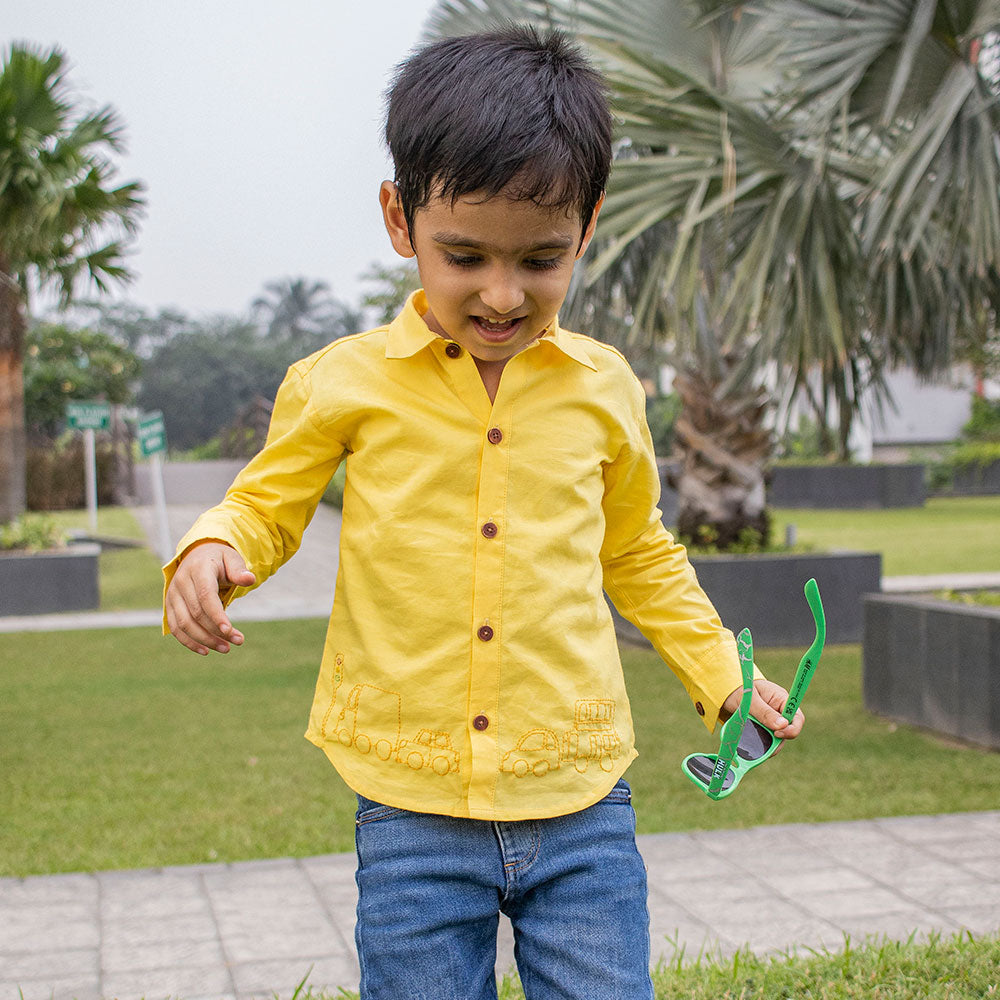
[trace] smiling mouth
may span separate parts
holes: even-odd
[[[482,316],[473,316],[472,319],[481,332],[492,338],[502,338],[510,333],[520,324],[524,317],[515,317],[503,320],[497,318]]]

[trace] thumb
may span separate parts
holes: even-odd
[[[255,575],[249,571],[243,558],[235,549],[230,548],[223,553],[223,570],[226,581],[238,586],[251,586],[255,581]]]
[[[777,734],[789,725],[789,721],[766,701],[755,691],[751,707],[751,715],[759,722]]]

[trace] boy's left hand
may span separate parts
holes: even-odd
[[[779,685],[762,678],[755,680],[750,710],[752,716],[782,739],[793,739],[799,735],[804,725],[805,717],[801,709],[797,710],[792,723],[788,722],[781,714],[787,702],[788,692]],[[742,688],[738,688],[727,697],[721,708],[720,718],[723,722],[738,710],[742,695]]]

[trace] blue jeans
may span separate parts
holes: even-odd
[[[496,938],[500,910],[509,916],[514,932],[516,961],[527,1000],[651,1000],[646,872],[635,843],[635,818],[628,784],[621,780],[604,800],[578,813],[535,821],[492,822],[411,812],[384,806],[359,796],[356,831],[359,895],[356,940],[361,972],[361,1000],[496,1000]]]

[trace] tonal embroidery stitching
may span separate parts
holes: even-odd
[[[536,728],[523,734],[515,746],[502,758],[500,770],[520,778],[532,774],[539,777],[566,764],[572,764],[580,774],[585,773],[591,761],[596,762],[604,772],[611,772],[613,761],[622,754],[622,741],[614,725],[615,701],[608,699],[584,699],[576,702],[574,728],[558,736],[552,729]]]

